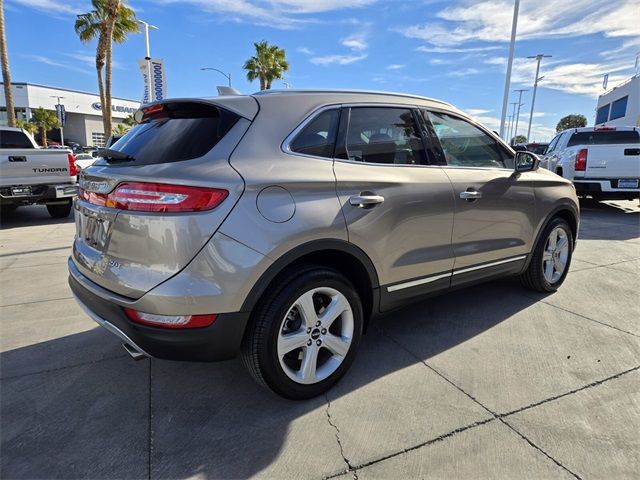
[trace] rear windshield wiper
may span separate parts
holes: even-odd
[[[106,148],[106,149],[98,149],[98,155],[108,160],[113,160],[134,161],[135,159],[133,156],[117,150],[111,149]]]

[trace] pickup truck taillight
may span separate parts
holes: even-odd
[[[575,171],[586,171],[588,149],[582,149],[577,152],[575,159]]]
[[[133,182],[126,182],[118,185],[110,194],[100,194],[80,189],[80,198],[92,204],[131,211],[160,212],[190,212],[208,210],[212,209],[221,204],[228,195],[229,191],[222,189],[153,183]]]
[[[76,157],[73,153],[69,153],[68,155],[68,159],[69,171],[70,176],[77,176],[78,172],[78,170],[75,164]]]

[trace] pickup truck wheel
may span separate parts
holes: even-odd
[[[64,218],[68,217],[71,211],[72,207],[72,200],[70,200],[63,204],[58,204],[46,205],[49,215],[53,218]]]
[[[556,291],[563,282],[569,270],[573,249],[573,238],[571,229],[564,219],[555,217],[547,224],[534,249],[533,255],[527,269],[520,277],[523,285],[529,289],[546,293]]]
[[[307,265],[289,271],[272,285],[255,310],[242,343],[242,361],[258,383],[289,399],[307,399],[324,393],[342,377],[352,363],[362,335],[363,311],[358,293],[349,280],[336,271],[319,266]]]

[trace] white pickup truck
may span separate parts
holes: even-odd
[[[598,200],[613,200],[640,198],[640,127],[619,127],[603,126],[568,129],[557,135],[550,143],[541,159],[541,166],[573,181],[578,195],[583,196],[588,195]]]
[[[55,218],[65,218],[71,213],[73,198],[77,195],[75,157],[70,150],[58,149],[41,149],[26,131],[18,128],[0,127],[0,210],[12,210],[22,205],[37,204],[46,205],[50,215]]]

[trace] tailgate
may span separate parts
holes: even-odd
[[[18,185],[31,185],[65,183],[72,182],[76,178],[70,176],[68,151],[62,150],[15,149],[0,149],[0,178],[3,186]]]
[[[244,190],[242,177],[230,166],[229,157],[251,123],[248,119],[219,112],[219,108],[190,104],[184,107],[174,101],[171,107],[175,109],[154,120],[136,126],[112,147],[132,157],[121,162],[101,160],[80,173],[80,194],[75,203],[77,232],[73,250],[73,260],[81,273],[100,286],[117,294],[136,299],[182,270],[207,243],[232,209]],[[166,210],[146,211],[134,210],[148,208],[148,199],[142,189],[146,184],[161,192],[163,188],[186,192],[196,188],[226,190],[229,195],[214,207],[196,211],[188,209],[181,211]],[[155,195],[154,204],[175,205],[186,200],[178,194]],[[119,189],[124,189],[122,195],[138,205],[130,208],[106,199],[117,197]],[[218,124],[228,120],[233,123],[225,126]]]
[[[587,162],[587,168],[584,174],[585,179],[593,178],[616,179],[636,179],[640,178],[640,144],[625,144],[623,145],[593,145],[588,147]]]

